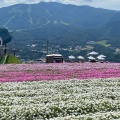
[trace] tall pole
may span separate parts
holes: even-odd
[[[13,54],[15,58],[16,55],[16,42],[13,44],[15,44],[13,48]]]
[[[4,47],[4,53],[6,56],[7,52],[7,44],[5,44]]]
[[[47,40],[47,55],[48,53],[48,44],[49,42]]]
[[[15,47],[14,49],[13,47],[13,52],[15,58],[16,51]]]

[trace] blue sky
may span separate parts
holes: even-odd
[[[0,0],[0,8],[2,7],[9,6],[15,4],[24,3],[28,4],[32,4],[37,3],[42,1],[45,2],[57,2],[65,4],[71,4],[80,6],[81,5],[87,5],[92,6],[98,8],[102,8],[114,10],[120,10],[120,0]]]

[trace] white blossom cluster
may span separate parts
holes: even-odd
[[[120,78],[111,78],[107,79],[100,79],[78,80],[64,80],[44,81],[24,82],[16,82],[0,83],[0,120],[116,120],[120,119]]]

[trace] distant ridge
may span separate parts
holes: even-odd
[[[67,5],[58,3],[56,2],[41,2],[37,4],[21,4],[13,5],[8,7],[0,8],[0,27],[4,27],[8,29],[13,31],[16,39],[22,39],[20,40],[27,39],[39,39],[45,37],[55,37],[68,34],[80,33],[82,31],[88,31],[88,30],[93,32],[93,30],[97,31],[100,35],[104,36],[107,35],[99,31],[103,31],[105,30],[109,31],[108,34],[112,35],[111,32],[111,27],[110,23],[116,24],[116,21],[120,20],[120,12],[112,10],[108,10],[99,8],[96,8],[84,5],[84,6]],[[120,29],[117,29],[118,34],[119,34],[118,30]]]
[[[67,5],[55,2],[41,2],[37,4],[21,4],[13,5],[8,7],[0,8],[0,27],[4,27],[8,29],[13,32],[13,37],[14,37],[13,41],[17,42],[22,49],[26,49],[26,44],[35,42],[43,44],[44,42],[44,45],[47,40],[52,44],[65,46],[73,45],[77,45],[86,46],[86,44],[90,41],[98,41],[107,40],[108,44],[111,44],[112,49],[116,50],[116,47],[120,48],[119,42],[120,36],[120,29],[119,25],[120,17],[120,13],[119,11],[96,8],[88,6],[85,6]]]

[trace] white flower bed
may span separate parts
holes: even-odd
[[[112,120],[116,120],[120,119],[120,78],[110,78],[110,79],[78,80],[69,80],[49,81],[45,81],[23,82],[14,83],[16,82],[3,83],[0,83],[0,120]]]

